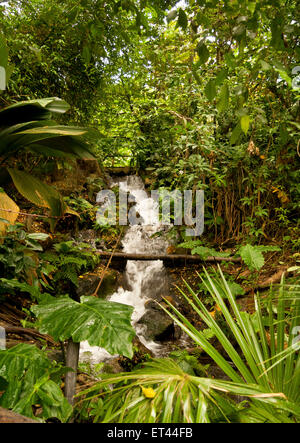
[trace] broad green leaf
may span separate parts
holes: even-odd
[[[216,85],[219,85],[223,83],[228,77],[228,70],[229,69],[225,68],[220,71],[219,72],[216,77],[215,81]]]
[[[260,63],[263,70],[266,71],[270,70],[272,68],[270,64],[263,60],[260,60]]]
[[[43,241],[47,240],[49,237],[49,235],[44,233],[30,233],[32,234],[28,234],[28,238],[33,239],[31,240]]]
[[[250,123],[250,116],[248,115],[243,115],[241,118],[240,123],[242,131],[247,135],[248,131],[249,131]]]
[[[57,126],[53,126],[49,127],[45,126],[46,127],[41,127],[33,128],[18,132],[18,134],[52,134],[56,136],[78,136],[86,134],[87,130],[82,128],[75,127]]]
[[[46,99],[24,101],[18,102],[5,108],[0,111],[0,116],[1,126],[12,126],[21,123],[35,122],[35,123],[47,120],[50,121],[52,117],[52,113],[64,113],[68,110],[70,106],[65,101],[58,98],[44,98]]]
[[[193,66],[192,71],[194,77],[196,81],[199,86],[202,86],[202,81],[196,70],[195,66]]]
[[[8,60],[8,51],[6,43],[3,37],[3,36],[0,35],[0,67],[7,68]]]
[[[40,322],[39,332],[53,336],[55,340],[63,341],[72,338],[74,342],[88,341],[91,346],[96,346],[105,348],[110,353],[124,355],[131,358],[133,354],[132,345],[132,340],[135,334],[130,322],[133,308],[130,306],[98,299],[94,297],[81,297],[81,304],[69,298],[64,297],[33,307],[32,310]]]
[[[52,98],[34,99],[35,100],[22,101],[15,104],[9,106],[1,111],[1,115],[8,111],[9,110],[20,108],[25,108],[24,111],[28,105],[34,106],[38,108],[43,108],[51,112],[58,113],[63,113],[67,112],[70,108],[70,105],[65,101],[59,98],[55,97],[50,97]]]
[[[221,89],[220,92],[218,101],[217,106],[217,108],[219,112],[223,112],[228,108],[229,104],[229,88],[227,84],[224,84]]]
[[[8,157],[16,154],[20,150],[27,149],[45,156],[66,157],[74,158],[78,157],[87,160],[95,160],[94,156],[89,149],[87,142],[78,136],[85,135],[90,137],[94,135],[90,132],[87,135],[87,129],[83,128],[75,128],[64,126],[56,126],[55,122],[51,120],[43,120],[39,121],[28,121],[9,126],[0,132],[1,145],[0,148],[0,154],[5,155]],[[23,108],[21,108],[22,112],[17,118],[24,121]],[[15,111],[13,115],[15,118]]]
[[[240,248],[239,252],[243,260],[249,268],[251,270],[260,270],[264,265],[265,261],[262,253],[259,249],[249,244],[247,244],[247,245]]]
[[[212,102],[216,96],[216,85],[215,80],[211,79],[207,84],[205,88],[205,93],[208,99],[208,100]]]
[[[27,199],[34,204],[40,207],[50,208],[50,215],[56,217],[63,216],[67,209],[67,206],[64,201],[61,195],[52,187],[42,182],[36,178],[31,175],[19,170],[13,169],[7,169],[18,191]],[[55,221],[52,220],[52,230],[55,225]]]
[[[38,153],[42,155],[51,157],[68,158],[72,158],[76,157],[84,160],[94,160],[96,159],[92,152],[89,149],[88,145],[82,140],[77,137],[62,136],[64,137],[57,137],[49,138],[39,141],[39,143],[28,146],[28,149]]]
[[[254,2],[248,2],[247,7],[249,11],[253,14],[255,11],[257,5],[255,0]]]
[[[23,283],[17,280],[18,279],[13,279],[9,280],[1,277],[0,281],[3,288],[13,290],[17,290],[21,292],[28,293],[31,295],[32,299],[36,300],[40,300],[42,296],[41,292],[35,287],[26,283]]]
[[[203,40],[201,41],[200,41],[197,47],[197,51],[199,58],[199,60],[201,64],[205,64],[209,58],[210,54],[208,49]]]
[[[178,26],[180,26],[183,30],[187,30],[186,29],[188,25],[188,20],[187,16],[185,12],[182,8],[180,8],[178,14]]]
[[[82,53],[82,58],[84,62],[84,63],[88,65],[90,63],[91,59],[91,52],[89,46],[85,45],[83,48]]]
[[[216,251],[217,250],[207,247],[201,246],[197,246],[191,251],[193,255],[198,255],[202,258],[205,259],[210,256],[217,257],[229,257],[230,255],[229,253],[225,253]]]
[[[285,70],[277,69],[275,67],[275,69],[280,75],[281,79],[285,80],[289,87],[291,88],[292,86],[292,80],[290,76],[289,76]]]
[[[246,28],[244,24],[241,23],[239,24],[233,28],[233,34],[236,39],[239,40],[242,38],[246,31]]]
[[[224,55],[224,56],[226,63],[228,67],[228,68],[233,69],[236,67],[237,63],[237,61],[233,53],[231,52],[229,52]]]
[[[239,139],[242,132],[240,121],[236,126],[232,132],[230,139],[230,142],[232,145],[237,143]]]
[[[32,418],[34,418],[32,407],[34,405],[40,404],[42,408],[42,418],[46,419],[55,417],[62,421],[67,421],[72,411],[72,408],[64,397],[57,383],[60,383],[59,375],[67,370],[61,370],[54,365],[47,357],[45,351],[39,350],[36,346],[24,344],[20,344],[5,351],[0,351],[0,377],[4,379],[7,383],[4,394],[0,398],[0,405],[3,407]]]

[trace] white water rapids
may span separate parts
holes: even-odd
[[[156,355],[160,354],[162,345],[152,342],[147,342],[143,336],[143,327],[137,323],[142,318],[146,311],[145,304],[155,294],[162,295],[165,284],[165,269],[162,261],[128,261],[126,269],[126,280],[130,289],[129,291],[121,287],[108,300],[133,306],[134,310],[132,318],[132,323],[141,342]],[[158,254],[165,253],[168,244],[163,236],[152,236],[163,229],[162,225],[159,221],[157,204],[153,199],[148,197],[141,179],[137,176],[129,176],[120,182],[120,189],[131,194],[135,199],[135,209],[141,218],[141,225],[129,226],[126,234],[122,242],[124,253],[141,253]],[[89,346],[88,342],[82,342],[80,350],[80,360],[87,360],[94,364],[106,361],[113,358],[108,352],[101,348]]]

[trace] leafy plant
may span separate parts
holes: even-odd
[[[222,282],[232,314],[212,278],[206,271],[207,289],[220,308],[228,327],[236,340],[237,346],[232,344],[222,329],[186,282],[190,297],[181,292],[194,311],[218,339],[223,349],[222,354],[210,343],[205,333],[198,330],[169,302],[169,311],[165,309],[173,319],[211,358],[231,381],[219,380],[197,377],[186,372],[173,360],[163,359],[145,363],[142,368],[128,373],[104,376],[101,382],[80,394],[88,401],[101,397],[94,405],[94,421],[99,422],[196,423],[228,421],[237,422],[253,422],[292,423],[300,420],[299,395],[299,356],[296,351],[299,346],[291,348],[294,338],[294,328],[299,322],[300,299],[297,295],[297,287],[289,294],[285,292],[284,279],[281,284],[275,309],[273,295],[267,300],[268,327],[266,327],[260,299],[256,297],[256,318],[240,310],[221,270],[219,270]],[[247,401],[238,404],[232,400],[235,395],[247,397]],[[110,384],[114,385],[113,391],[108,393],[107,389]],[[290,301],[290,311],[286,315],[287,301]],[[285,345],[289,346],[285,352]],[[102,389],[102,393],[95,393]]]
[[[239,248],[239,253],[241,257],[250,270],[254,270],[258,271],[264,266],[265,262],[263,254],[263,252],[276,251],[280,251],[281,249],[279,247],[275,246],[253,246],[249,244],[246,245]]]
[[[44,233],[34,233],[28,234],[23,225],[19,223],[15,225],[9,225],[5,236],[2,243],[0,243],[0,277],[4,278],[7,280],[17,278],[21,283],[27,282],[37,289],[39,284],[38,281],[42,271],[42,263],[40,263],[39,252],[43,251],[43,248],[39,241],[45,241],[49,236]]]
[[[64,341],[71,338],[76,343],[87,340],[91,346],[95,346],[102,347],[112,354],[120,354],[131,358],[133,354],[132,345],[132,340],[135,334],[130,322],[133,307],[98,299],[94,297],[81,297],[81,304],[67,297],[61,297],[57,299],[54,298],[31,308],[33,312],[37,317],[39,322],[38,327],[41,333],[49,334],[56,340]]]
[[[205,260],[206,258],[211,257],[229,257],[231,253],[219,252],[217,251],[213,248],[207,247],[202,245],[202,240],[196,240],[192,241],[190,240],[182,243],[177,246],[188,249],[192,249],[191,250],[192,255],[197,255]]]
[[[266,305],[268,324],[266,328],[260,299],[255,295],[255,322],[251,315],[240,310],[221,270],[219,270],[223,288],[226,293],[232,315],[226,305],[222,293],[207,272],[205,272],[209,284],[203,281],[215,302],[220,308],[223,316],[237,343],[239,348],[234,347],[194,292],[186,282],[192,300],[183,293],[184,296],[194,310],[211,331],[215,334],[226,354],[226,359],[213,347],[201,332],[196,330],[187,319],[169,304],[172,312],[171,316],[174,320],[218,365],[233,382],[239,382],[243,381],[248,384],[255,384],[264,389],[266,394],[280,393],[283,398],[293,406],[297,418],[300,411],[296,412],[298,406],[300,378],[298,369],[299,357],[295,351],[285,361],[281,357],[286,347],[291,348],[294,338],[294,329],[299,323],[299,287],[295,286],[292,293],[287,292],[283,280],[280,287],[276,302],[276,312],[274,307],[275,301],[272,291]],[[255,413],[256,406],[251,404],[251,409]],[[235,370],[228,362],[233,362]],[[267,416],[269,409],[265,410]],[[288,306],[290,310],[286,313]]]
[[[78,227],[87,229],[90,227],[92,227],[96,220],[96,216],[97,208],[84,198],[71,195],[71,196],[64,198],[65,203],[74,211],[79,214]]]
[[[284,407],[285,402],[274,396],[268,398],[258,386],[199,377],[186,372],[173,359],[156,359],[152,361],[144,363],[142,369],[137,369],[129,373],[124,373],[113,375],[102,375],[103,380],[91,388],[81,392],[80,396],[89,404],[94,400],[98,400],[94,405],[92,412],[95,422],[108,423],[180,423],[241,422],[246,421],[246,417],[255,421],[266,418],[256,411],[256,415],[243,405],[237,406],[227,394],[231,394],[231,398],[242,393],[252,402],[252,397],[256,397],[255,401],[264,412],[264,408]],[[278,415],[269,413],[268,418],[278,422]],[[288,422],[289,406],[285,405],[287,412],[285,416]],[[108,386],[113,384],[113,391],[108,391]],[[257,411],[261,410],[257,407]]]
[[[10,160],[17,157],[20,151],[51,157],[94,159],[85,141],[77,138],[87,133],[86,129],[63,126],[58,126],[51,118],[51,112],[64,113],[69,109],[69,105],[63,100],[56,98],[43,99],[17,103],[0,110],[1,127],[0,134],[1,147],[0,154],[1,164],[9,164]],[[20,194],[36,205],[50,209],[50,226],[53,231],[58,218],[71,211],[64,202],[62,196],[53,188],[32,175],[14,168],[6,168]]]
[[[36,346],[24,344],[20,344],[7,350],[0,350],[0,390],[4,392],[0,398],[0,405],[5,408],[34,419],[41,419],[58,418],[61,422],[66,422],[72,413],[72,408],[63,395],[60,388],[61,377],[67,370],[50,361],[47,357],[44,350],[39,350]],[[39,411],[36,417],[33,407]]]
[[[54,285],[57,291],[60,293],[68,292],[70,289],[70,285],[78,286],[78,277],[89,270],[93,270],[99,262],[99,257],[93,253],[93,250],[90,245],[83,243],[76,243],[72,241],[58,243],[53,245],[53,250],[48,251],[43,254],[43,260],[49,263],[49,271],[51,278],[52,285]]]

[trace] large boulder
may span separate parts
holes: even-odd
[[[173,321],[160,307],[157,303],[151,300],[146,305],[146,311],[142,318],[138,322],[139,325],[142,326],[142,333],[144,337],[147,341],[157,341],[161,342],[168,341],[174,339],[175,329]]]
[[[105,299],[111,295],[116,291],[119,286],[120,279],[121,277],[119,272],[115,270],[109,269],[105,273],[103,280],[97,294],[99,298]],[[95,293],[99,284],[101,280],[101,276],[102,272],[99,272],[99,275],[95,273],[85,275],[79,279],[79,285],[77,289],[77,296],[89,296]]]

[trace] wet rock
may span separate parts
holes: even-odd
[[[133,340],[133,346],[135,351],[135,355],[143,356],[143,355],[147,354],[151,356],[151,357],[155,357],[154,356],[153,352],[149,349],[142,343],[138,337],[135,337]]]
[[[96,247],[97,235],[96,231],[92,229],[85,229],[87,230],[82,230],[78,232],[77,238],[77,242],[90,244],[92,246],[95,248]]]
[[[169,281],[168,276],[166,271],[163,267],[160,269],[155,269],[152,271],[151,278],[145,279],[142,284],[142,294],[150,294],[151,299],[161,302],[164,297],[169,297]]]
[[[124,370],[119,361],[119,357],[117,357],[113,359],[104,364],[104,365],[101,372],[111,374],[115,374],[123,372]]]
[[[138,337],[135,337],[133,341],[133,346],[134,354],[132,358],[128,358],[123,356],[119,357],[119,362],[121,366],[125,372],[129,372],[138,365],[139,365],[149,360],[149,357],[153,358],[154,356],[153,352],[150,350],[144,345],[143,344]]]
[[[170,317],[153,301],[149,301],[146,306],[146,312],[143,317],[139,320],[138,324],[143,327],[143,334],[144,338],[148,341],[161,341],[159,342],[168,341],[174,339],[175,331],[174,323]]]
[[[98,296],[105,299],[114,293],[117,289],[119,285],[120,274],[114,270],[108,270],[106,272],[101,285],[98,291]],[[88,274],[82,277],[79,281],[79,285],[77,289],[77,294],[79,297],[84,296],[88,296],[94,294],[99,284],[101,279],[101,275],[92,274]]]

